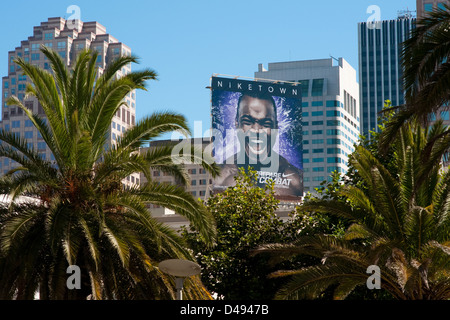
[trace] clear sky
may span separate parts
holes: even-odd
[[[398,10],[416,10],[416,0],[270,0],[179,0],[175,1],[131,0],[124,1],[102,0],[79,1],[71,0],[41,0],[37,1],[26,0],[22,1],[8,1],[1,13],[0,26],[1,33],[0,50],[0,76],[7,75],[7,52],[19,46],[21,41],[32,35],[34,27],[51,17],[71,18],[72,12],[67,13],[68,6],[75,5],[79,6],[82,21],[97,21],[106,27],[108,33],[129,46],[140,59],[140,65],[133,65],[133,70],[151,68],[158,73],[158,81],[148,82],[148,92],[141,91],[137,93],[137,119],[156,111],[167,110],[181,113],[186,116],[192,129],[196,120],[202,122],[194,136],[203,136],[210,126],[210,91],[204,88],[209,85],[211,74],[220,74],[253,77],[259,63],[267,64],[273,62],[327,58],[331,55],[336,58],[343,57],[357,70],[358,66],[357,23],[365,21],[373,15],[367,12],[368,6],[375,5],[379,7],[382,20],[397,18]]]

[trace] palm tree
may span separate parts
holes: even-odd
[[[145,153],[140,152],[140,147],[168,132],[177,131],[189,136],[190,131],[183,116],[168,112],[157,112],[138,121],[135,126],[127,131],[117,143],[106,148],[113,115],[124,105],[124,97],[134,89],[145,89],[145,81],[156,79],[156,73],[151,70],[130,73],[120,78],[116,77],[117,71],[127,64],[138,62],[134,56],[122,57],[114,61],[99,75],[95,65],[97,53],[86,50],[80,53],[70,71],[56,52],[44,47],[40,49],[51,63],[51,74],[20,59],[15,61],[33,83],[27,85],[26,94],[37,98],[45,112],[46,120],[32,113],[15,96],[9,99],[7,104],[19,106],[33,123],[52,152],[54,161],[43,160],[35,150],[28,147],[25,140],[7,131],[0,130],[0,156],[10,158],[20,165],[0,178],[0,190],[9,194],[13,200],[22,195],[33,197],[39,204],[13,205],[2,210],[0,237],[0,298],[32,299],[38,289],[41,299],[84,299],[89,295],[95,299],[116,299],[171,298],[175,297],[173,281],[157,269],[157,263],[166,258],[194,259],[177,234],[172,230],[156,221],[146,207],[147,202],[167,207],[186,217],[202,234],[204,241],[212,244],[215,234],[214,220],[204,207],[180,186],[160,185],[151,179],[150,170],[157,169],[174,175],[182,185],[189,180],[182,164],[174,161],[171,146],[155,148]],[[81,267],[82,290],[68,290],[66,283],[68,276],[66,270],[70,264]],[[208,294],[197,277],[186,284],[186,295],[195,298],[206,298]],[[195,151],[187,160],[200,164],[214,176],[218,173],[218,168],[209,158],[197,156]],[[149,183],[124,188],[122,180],[136,172],[142,172]]]
[[[403,73],[403,82],[405,93],[405,105],[393,107],[397,112],[393,120],[388,125],[381,137],[380,150],[385,151],[398,133],[401,126],[408,122],[419,121],[424,127],[430,123],[430,114],[448,110],[450,99],[450,14],[450,7],[445,5],[446,9],[437,9],[428,13],[425,17],[418,19],[409,39],[404,42],[401,54]],[[450,131],[446,130],[442,135],[447,136]],[[435,141],[429,141],[431,146]]]
[[[320,235],[301,237],[297,242],[287,246],[277,245],[267,245],[259,250],[273,253],[306,254],[317,258],[323,263],[298,270],[277,272],[273,276],[292,276],[291,280],[276,296],[281,299],[317,298],[328,288],[333,288],[334,299],[344,299],[357,287],[365,286],[369,276],[367,272],[368,266],[377,265],[381,272],[381,287],[394,298],[403,300],[416,299],[450,299],[450,194],[450,171],[442,172],[439,165],[432,166],[426,165],[428,171],[423,171],[422,154],[429,140],[433,140],[445,130],[442,122],[438,122],[429,130],[424,130],[418,125],[404,126],[393,146],[396,156],[394,160],[397,167],[397,173],[390,172],[369,150],[361,146],[357,147],[351,159],[352,163],[364,186],[346,185],[337,194],[340,198],[314,200],[302,206],[304,211],[329,213],[346,219],[349,225],[343,238],[332,236]]]

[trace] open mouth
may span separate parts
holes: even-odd
[[[248,145],[250,152],[256,155],[261,155],[265,153],[266,151],[267,144],[266,141],[259,139],[250,139]]]

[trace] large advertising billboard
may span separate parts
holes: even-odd
[[[303,195],[302,123],[301,88],[294,83],[276,83],[272,81],[253,81],[220,77],[212,77],[211,88],[213,143],[215,161],[221,166],[221,175],[213,181],[213,188],[216,193],[236,184],[234,178],[242,166],[246,169],[250,167],[258,172],[258,186],[264,187],[267,182],[273,181],[276,195],[280,198],[297,198]]]

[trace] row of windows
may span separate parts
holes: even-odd
[[[199,182],[198,185],[207,185],[207,179],[201,179],[199,180],[198,181]],[[197,180],[192,180],[191,182],[191,186],[195,186],[197,185]],[[209,179],[209,184],[212,184],[212,179]]]
[[[207,171],[203,168],[195,168],[191,169],[188,169],[188,174],[194,175],[195,173],[196,175],[198,170],[198,174],[207,174]],[[153,176],[156,177],[160,177],[162,175],[166,176],[170,176],[171,175],[165,172],[157,171],[153,171]]]
[[[202,190],[201,189],[198,193],[199,196],[204,196],[206,195],[206,191]],[[193,196],[197,196],[197,191],[191,191],[191,193]]]
[[[301,87],[302,92],[302,96],[304,97],[313,96],[311,97],[318,96],[323,96],[325,79],[313,79],[312,82],[309,80],[299,80]],[[311,83],[311,88],[310,86]]]
[[[317,158],[315,158],[309,159],[307,158],[303,159],[303,163],[305,164],[312,163],[323,163],[325,162],[325,158],[321,157]],[[330,157],[326,158],[326,160],[327,163],[339,163],[346,164],[346,162],[345,160],[340,158],[341,157]]]
[[[344,105],[338,101],[336,100],[327,100],[325,103],[326,107],[344,107]],[[311,103],[311,107],[320,107],[324,105],[324,102],[322,101],[312,101]],[[302,107],[304,108],[308,108],[309,106],[309,102],[302,102]]]
[[[197,168],[191,168],[193,169],[188,169],[188,173],[192,175],[193,175],[197,174]],[[198,168],[198,174],[203,174],[207,174],[207,171],[203,168]]]
[[[332,145],[335,144],[339,145],[341,144],[341,140],[336,138],[330,138],[326,140],[326,142],[328,145]],[[312,139],[311,142],[311,144],[324,144],[324,139]],[[308,145],[310,144],[310,140],[303,140],[303,145]]]
[[[342,150],[338,148],[327,148],[327,154],[342,154],[346,155],[345,151]],[[325,151],[325,149],[323,148],[315,148],[317,149],[312,149],[311,152],[314,154],[320,153],[324,153]],[[310,153],[310,150],[306,149],[304,151],[303,149],[303,154],[308,154]]]

